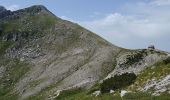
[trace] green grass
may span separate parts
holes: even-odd
[[[19,79],[23,77],[26,72],[28,72],[29,68],[29,64],[24,62],[20,62],[19,60],[15,59],[11,60],[6,61],[6,70],[4,75],[0,80],[0,100],[11,100],[10,98],[14,98],[12,100],[16,100],[17,98],[17,94],[14,94],[10,92],[13,90],[14,86],[19,80]]]
[[[47,14],[38,14],[40,15],[32,16],[23,16],[23,17],[19,19],[15,19],[6,21],[2,21],[0,24],[0,29],[1,27],[2,31],[1,35],[7,35],[11,34],[20,33],[23,35],[23,33],[28,33],[32,35],[34,34],[36,36],[43,36],[41,35],[47,33],[47,31],[48,31],[55,26],[55,24],[57,21],[55,17],[51,15]]]
[[[139,74],[136,80],[135,85],[129,87],[129,89],[135,90],[136,89],[140,86],[144,86],[145,83],[149,80],[153,79],[153,78],[157,80],[158,80],[162,77],[164,77],[170,74],[170,60],[169,60],[170,58],[166,58],[168,59],[159,62],[147,68]]]
[[[110,94],[112,93],[105,93],[100,95],[96,97],[90,94],[89,93],[88,95],[86,90],[78,89],[70,89],[72,90],[68,90],[61,92],[59,96],[54,99],[57,100],[169,100],[170,98],[170,94],[163,94],[159,96],[153,96],[150,94],[146,92],[132,92],[126,93],[122,98],[120,95],[118,91],[115,91],[117,92]]]
[[[162,94],[159,96],[153,96],[150,94],[146,92],[137,92],[135,93],[128,93],[124,95],[126,96],[123,96],[123,100],[170,100],[170,94]]]
[[[150,94],[141,92],[136,92],[138,93],[126,93],[123,98],[123,100],[152,100],[152,96]]]
[[[17,22],[20,20],[10,20],[12,21],[8,21],[2,22],[1,21],[0,26],[3,30],[1,31],[4,33],[14,32],[18,31],[19,27],[20,27],[20,23]]]
[[[46,100],[49,96],[50,95],[49,91],[54,88],[58,86],[58,84],[61,84],[59,82],[55,83],[41,90],[38,94],[31,96],[25,100]],[[34,84],[34,86],[40,83],[39,82],[39,81],[43,81],[43,78],[42,80],[36,81],[34,82],[36,83],[31,83],[32,87]]]
[[[121,99],[120,95],[115,94],[115,95],[108,93],[103,94],[96,97],[90,94],[89,93],[88,95],[86,90],[78,89],[70,89],[72,90],[68,90],[61,92],[61,94],[54,100],[121,100]]]
[[[91,94],[96,91],[100,90],[100,85],[97,81],[96,84],[93,85],[87,92],[87,94]]]
[[[45,30],[53,26],[54,26],[57,21],[54,16],[48,15],[42,15],[44,16],[40,15],[36,15],[38,16],[30,16],[25,19],[27,23],[31,23],[28,25],[28,29],[25,27],[24,30],[28,30],[28,31],[31,30],[42,29],[39,31],[44,30]]]
[[[170,100],[170,94],[164,93],[166,94],[162,94],[159,96],[152,97],[153,100]]]
[[[6,49],[13,43],[9,41],[0,41],[0,55],[4,54]]]

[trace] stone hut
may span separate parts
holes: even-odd
[[[151,50],[155,49],[155,46],[154,45],[150,45],[149,47],[148,45],[148,49],[153,49]]]

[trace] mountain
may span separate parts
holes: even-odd
[[[45,7],[41,5],[36,5],[28,8],[15,11],[6,10],[4,7],[0,6],[0,100],[44,100],[50,99],[63,100],[70,100],[91,99],[110,98],[116,98],[107,93],[111,90],[114,90],[115,94],[119,94],[116,91],[123,90],[145,92],[156,96],[169,93],[169,77],[170,73],[169,64],[169,53],[155,49],[143,49],[131,50],[122,48],[112,44],[103,39],[99,36],[75,23],[70,22],[57,17],[53,14]],[[98,92],[102,92],[101,97],[90,96]],[[119,82],[118,86],[111,83]],[[161,84],[160,88],[155,88],[160,84]],[[164,88],[165,92],[160,90]]]

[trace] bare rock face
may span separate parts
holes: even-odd
[[[150,66],[163,59],[166,59],[167,58],[167,54],[164,52],[155,50],[151,50],[143,49],[144,50],[128,51],[123,53],[118,57],[117,58],[117,64],[115,68],[106,78],[108,78],[112,77],[117,74],[129,73],[133,73],[138,74],[145,69]]]
[[[145,85],[138,90],[142,91],[146,91],[145,92],[151,89],[154,90],[152,94],[153,95],[158,96],[162,93],[166,92],[170,92],[169,90],[170,88],[169,83],[170,85],[170,75],[166,75],[168,76],[165,76],[161,78],[158,80],[155,78],[151,79],[153,80],[149,80],[144,84]]]

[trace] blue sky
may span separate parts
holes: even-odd
[[[66,16],[80,21],[85,20],[90,20],[92,19],[92,15],[98,13],[107,14],[113,12],[119,12],[121,10],[120,8],[130,2],[135,2],[139,0],[107,0],[107,2],[104,0],[68,0],[57,0],[53,1],[41,0],[24,0],[26,1],[20,0],[1,0],[0,3],[0,4],[5,6],[8,7],[12,7],[13,5],[14,9],[15,9],[28,7],[32,5],[43,5],[47,7],[47,8],[58,16]],[[95,16],[98,17],[103,17],[101,16]]]
[[[22,8],[28,7],[32,5],[44,5],[52,12],[57,16],[80,24],[81,25],[101,36],[110,42],[114,44],[122,47],[134,49],[135,48],[145,48],[149,45],[152,44],[156,46],[156,48],[168,51],[170,51],[170,9],[170,0],[1,0],[0,5],[4,6],[8,9],[12,10],[16,10]]]

